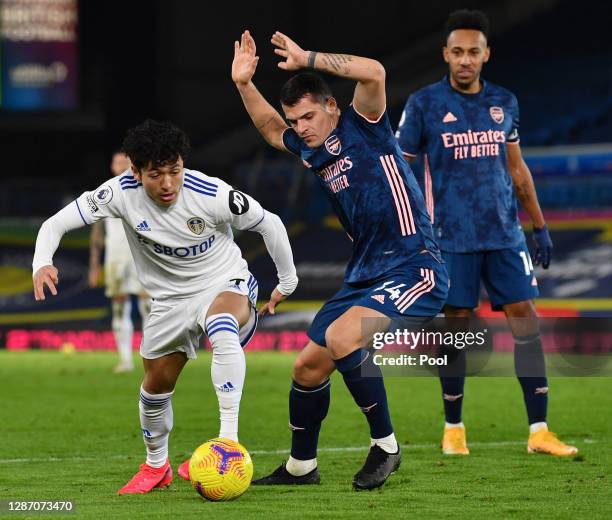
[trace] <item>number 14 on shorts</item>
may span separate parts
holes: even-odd
[[[378,291],[383,290],[389,294],[389,298],[393,301],[397,300],[401,294],[400,288],[405,287],[407,284],[401,283],[391,287],[395,282],[393,280],[384,282],[380,287],[375,288],[373,292],[377,292]]]
[[[523,262],[524,270],[526,276],[530,276],[534,269],[532,262],[531,257],[528,253],[524,251],[520,251],[519,254]]]

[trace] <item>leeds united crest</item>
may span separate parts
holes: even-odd
[[[205,228],[205,223],[203,219],[198,217],[192,217],[188,219],[187,224],[188,228],[194,233],[198,235],[201,235]]]

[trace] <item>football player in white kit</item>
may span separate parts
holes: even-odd
[[[137,474],[120,490],[119,494],[142,493],[168,486],[174,477],[168,458],[168,439],[173,423],[171,400],[176,381],[187,360],[195,358],[202,332],[206,333],[212,345],[211,379],[219,401],[220,417],[220,436],[237,440],[239,407],[245,374],[245,362],[243,347],[253,335],[257,322],[257,283],[233,238],[231,227],[259,232],[277,269],[279,281],[268,302],[260,309],[260,315],[274,312],[275,306],[293,292],[298,281],[286,230],[279,217],[265,210],[252,197],[235,190],[222,180],[183,167],[183,160],[189,149],[187,135],[171,124],[148,120],[127,132],[122,148],[132,162],[131,172],[109,180],[93,191],[86,192],[43,223],[37,237],[33,266],[34,295],[37,300],[45,300],[44,286],[57,295],[58,271],[51,262],[61,238],[68,231],[110,217],[121,218],[142,285],[152,298],[152,307],[145,328],[140,351],[144,366],[144,378],[140,391],[140,418],[147,455]]]
[[[115,368],[115,373],[121,373],[133,370],[132,344],[134,328],[131,316],[132,308],[130,295],[138,295],[138,307],[144,328],[150,309],[150,299],[139,282],[133,258],[130,251],[121,219],[115,218],[107,218],[91,225],[89,281],[90,287],[96,287],[101,274],[100,263],[101,252],[105,250],[104,268],[105,276],[105,295],[111,299],[112,319],[111,324],[120,360]],[[115,177],[129,171],[130,162],[127,156],[122,152],[113,153],[111,164],[111,171]]]

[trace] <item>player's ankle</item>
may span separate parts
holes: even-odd
[[[167,456],[163,457],[164,456],[161,457],[157,455],[152,456],[148,454],[146,459],[146,463],[149,467],[157,469],[161,468],[165,466],[167,461]]]
[[[398,452],[399,448],[395,435],[392,432],[390,435],[383,438],[375,439],[371,439],[371,446],[377,445],[386,452],[389,453],[394,454]]]
[[[314,470],[317,466],[317,459],[301,460],[295,459],[290,456],[286,464],[286,470],[292,475],[297,477],[305,475],[309,473]]]
[[[543,430],[547,431],[548,430],[547,423],[545,422],[537,422],[529,424],[529,428],[530,434],[535,433],[543,429]]]
[[[464,423],[463,422],[453,423],[445,422],[445,428],[449,429],[452,428],[460,428],[465,429]]]

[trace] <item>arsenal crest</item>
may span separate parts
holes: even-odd
[[[187,225],[190,230],[194,233],[198,235],[201,235],[205,228],[205,223],[203,219],[198,217],[192,217],[187,221]]]
[[[333,155],[339,155],[341,151],[341,143],[339,138],[335,135],[331,135],[325,142],[325,146],[328,152]]]
[[[500,124],[504,121],[504,113],[502,108],[497,106],[493,106],[491,107],[490,108],[490,115],[494,122]]]

